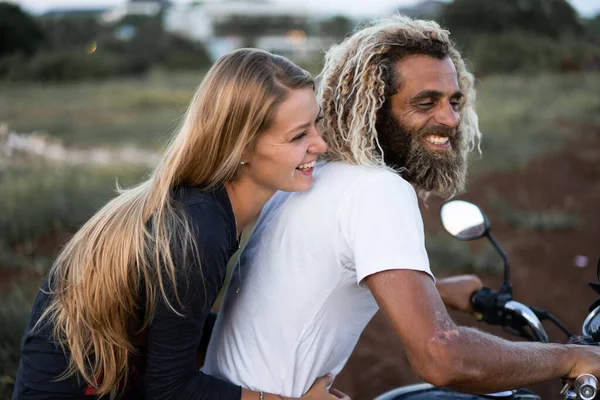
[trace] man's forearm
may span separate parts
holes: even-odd
[[[553,379],[569,374],[573,366],[573,354],[575,350],[573,346],[525,342],[511,342],[485,333],[472,328],[456,326],[452,329],[441,332],[432,339],[434,348],[438,349],[443,359],[439,366],[440,370],[451,371],[446,373],[442,372],[442,382],[437,383],[463,391],[479,393],[517,388]]]
[[[381,309],[402,341],[412,367],[422,379],[437,386],[449,386],[465,392],[487,393],[521,387],[565,376],[575,377],[582,372],[600,376],[600,349],[593,346],[560,345],[524,342],[511,342],[471,328],[457,326],[449,316],[436,289],[428,276],[418,272],[402,270],[390,270],[369,276],[367,282]]]

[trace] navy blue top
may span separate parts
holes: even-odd
[[[186,213],[194,235],[200,257],[200,268],[192,250],[187,253],[185,266],[180,260],[176,278],[179,297],[183,308],[179,308],[171,286],[167,288],[167,294],[172,305],[185,315],[179,316],[167,306],[161,296],[157,297],[156,311],[150,325],[134,339],[139,355],[131,355],[127,386],[121,392],[118,399],[209,399],[238,400],[242,397],[240,387],[200,372],[194,366],[197,350],[200,345],[206,318],[224,283],[227,263],[232,254],[237,250],[236,222],[226,190],[221,186],[217,189],[209,192],[187,187],[176,190],[173,197]],[[68,359],[61,347],[51,341],[51,327],[46,324],[34,331],[33,327],[48,303],[50,297],[45,290],[39,290],[21,346],[21,360],[12,399],[92,399],[97,398],[77,375],[65,380],[55,381],[66,369]],[[46,289],[51,286],[47,278],[41,288]],[[140,305],[145,303],[142,295]]]

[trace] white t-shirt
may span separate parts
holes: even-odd
[[[328,373],[338,374],[344,366],[364,328],[378,308],[370,290],[361,284],[365,277],[384,270],[395,269],[419,270],[431,274],[424,244],[423,226],[415,190],[403,178],[385,169],[354,166],[338,162],[316,165],[313,186],[306,192],[278,193],[267,203],[240,258],[241,277],[235,270],[210,341],[204,371],[247,388],[299,398],[309,389],[315,379]]]

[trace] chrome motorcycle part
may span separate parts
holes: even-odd
[[[594,399],[597,393],[598,382],[597,378],[593,375],[589,374],[582,374],[577,377],[574,382],[574,390],[578,395],[581,400],[590,400]]]
[[[528,324],[536,337],[540,342],[546,343],[550,342],[548,336],[541,322],[535,314],[530,308],[526,306],[521,303],[511,300],[506,303],[504,307],[512,311],[523,318]]]
[[[600,331],[600,305],[590,312],[584,321],[582,327],[582,334],[588,336],[593,336],[593,333]]]
[[[489,224],[484,214],[480,208],[474,204],[461,200],[452,200],[443,204],[440,210],[440,214],[443,226],[451,235],[460,240],[473,240],[485,236],[489,228]]]

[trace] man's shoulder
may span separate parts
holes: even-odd
[[[388,189],[393,188],[409,193],[414,193],[414,189],[411,184],[402,177],[399,173],[388,168],[372,166],[355,165],[343,162],[327,162],[322,167],[323,171],[322,175],[325,180],[343,181],[346,187],[357,191],[366,190]]]

